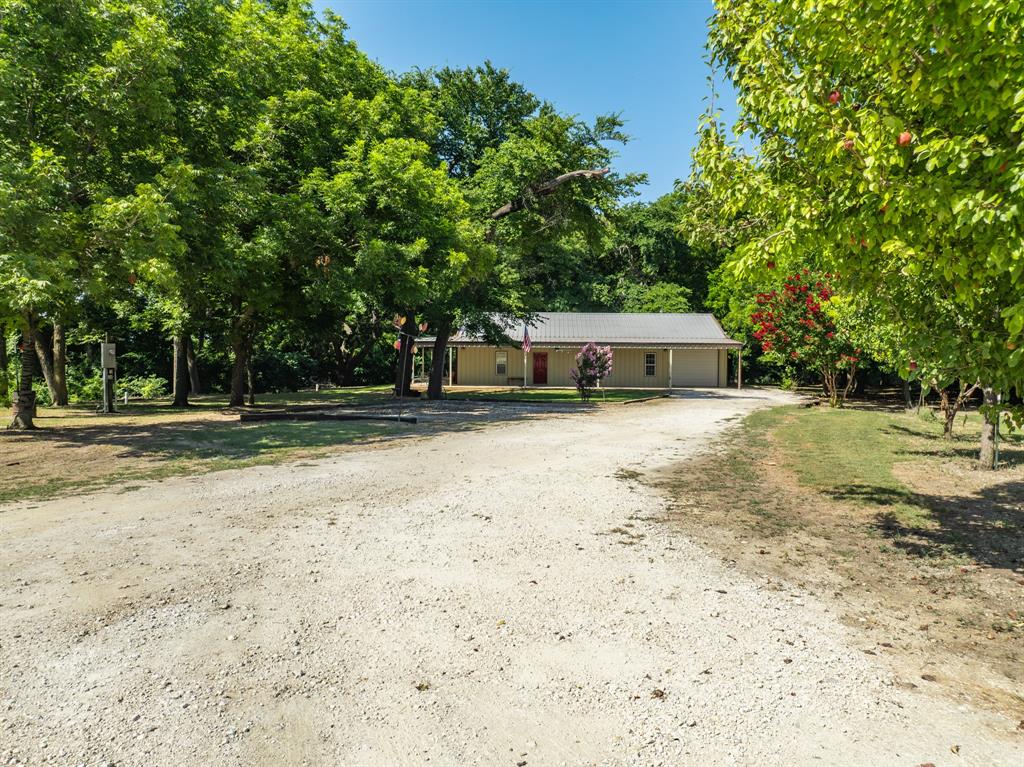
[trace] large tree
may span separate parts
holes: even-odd
[[[40,349],[39,359],[48,367],[48,382],[59,404],[64,398],[62,324],[84,295],[109,295],[125,286],[130,269],[177,249],[176,231],[164,184],[172,100],[169,72],[176,64],[174,44],[156,4],[128,1],[97,10],[91,2],[7,2],[0,9],[0,314],[21,329],[22,368],[13,427],[31,428],[34,403],[32,377],[36,344],[43,339],[39,326],[47,322],[54,328],[53,351]]]
[[[635,202],[625,205],[611,213],[611,235],[596,264],[598,285],[593,292],[604,308],[622,311],[685,311],[705,308],[709,284],[708,277],[722,259],[717,248],[690,244],[680,219],[690,192],[684,185],[650,203]]]
[[[705,123],[696,156],[697,180],[710,190],[720,216],[734,224],[739,216],[750,225],[731,262],[738,272],[762,269],[770,262],[788,265],[817,262],[841,275],[844,288],[884,305],[905,329],[908,349],[931,345],[937,334],[936,317],[916,311],[930,295],[950,301],[951,315],[939,335],[971,350],[962,360],[961,378],[982,381],[988,405],[1024,382],[1024,167],[1019,150],[1024,122],[1024,7],[985,0],[957,4],[828,2],[812,6],[759,0],[718,0],[709,39],[713,63],[721,65],[737,90],[740,115],[737,126],[745,141],[730,141],[714,114]],[[982,465],[992,466],[993,417],[990,413],[982,444]],[[746,153],[744,144],[754,144],[755,154]]]
[[[612,155],[605,142],[626,141],[617,116],[600,117],[593,125],[562,115],[510,78],[509,73],[486,62],[482,66],[463,69],[444,69],[412,73],[406,80],[428,94],[440,124],[430,144],[470,203],[472,221],[486,229],[487,239],[498,248],[489,272],[478,271],[470,280],[437,282],[422,310],[436,337],[428,395],[440,397],[444,360],[444,350],[452,331],[459,326],[471,326],[485,333],[497,333],[505,322],[526,317],[541,304],[531,272],[539,250],[569,236],[596,238],[601,230],[602,213],[615,205],[617,197],[639,180],[634,177],[620,178],[606,172]]]
[[[187,249],[173,266],[174,279],[163,284],[167,329],[178,338],[179,370],[185,370],[187,339],[205,323],[223,326],[233,355],[230,404],[242,405],[255,341],[262,328],[280,321],[345,316],[349,308],[342,303],[375,304],[352,293],[364,282],[358,261],[362,245],[351,225],[350,209],[341,217],[324,202],[324,182],[344,166],[347,173],[366,166],[382,144],[394,139],[418,140],[431,134],[434,124],[425,100],[415,90],[398,85],[345,38],[345,23],[329,12],[318,18],[307,3],[281,4],[252,2],[230,5],[210,0],[182,5],[171,22],[191,65],[177,74],[180,109],[177,130],[182,157],[192,175],[175,199]],[[325,344],[341,330],[341,322],[319,333]]]

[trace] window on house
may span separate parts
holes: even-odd
[[[654,377],[656,374],[656,353],[645,353],[645,377]]]
[[[495,372],[496,376],[507,376],[507,352],[503,351],[497,351],[495,361]]]

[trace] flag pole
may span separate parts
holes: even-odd
[[[522,387],[525,391],[527,378],[527,353],[524,344],[523,346],[523,382]]]
[[[527,384],[527,374],[528,336],[528,327],[524,322],[524,332],[521,345],[523,353],[523,382],[522,387],[524,391]]]

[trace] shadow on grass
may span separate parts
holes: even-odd
[[[884,429],[884,433],[914,438],[920,440],[915,446],[902,448],[898,452],[901,456],[916,457],[945,457],[969,460],[978,460],[979,454],[978,435],[970,435],[956,434],[951,440],[938,437],[939,431],[929,431],[926,426],[914,427],[899,425],[890,425]],[[1001,469],[1024,465],[1024,441],[1019,433],[1001,434],[1000,443],[999,462]]]
[[[326,388],[319,391],[272,392],[257,394],[255,406],[259,409],[277,409],[299,405],[340,406],[382,404],[393,400],[389,386],[366,386],[362,387]],[[113,418],[119,416],[162,416],[178,414],[199,414],[233,410],[228,403],[228,394],[203,394],[190,396],[188,407],[175,407],[169,397],[150,399],[132,399],[126,404],[119,400],[115,401],[116,414],[104,417]],[[100,403],[96,401],[76,402],[65,408],[42,408],[40,412],[43,421],[49,418],[83,417],[95,417],[100,415]]]
[[[429,403],[408,401],[402,405],[402,413],[419,416],[420,424],[412,425],[386,421],[277,421],[258,423],[205,419],[196,411],[167,408],[160,410],[160,414],[182,413],[196,417],[191,420],[168,420],[142,424],[118,421],[115,417],[93,425],[48,426],[45,419],[40,419],[41,428],[31,432],[5,432],[0,438],[22,443],[29,441],[45,444],[48,450],[61,451],[90,446],[114,447],[119,458],[251,461],[276,451],[324,448],[366,439],[389,440],[418,435],[479,429],[488,423],[519,420],[543,412],[556,412],[556,408],[545,408],[544,403],[517,405],[471,401]],[[398,406],[392,398],[377,402],[360,401],[350,412],[387,417],[397,415]]]
[[[970,495],[954,496],[922,493],[873,485],[855,484],[836,487],[828,493],[837,500],[852,501],[879,509],[875,517],[874,528],[896,548],[914,556],[923,558],[964,557],[978,564],[1024,574],[1024,481],[1013,480],[986,487]]]

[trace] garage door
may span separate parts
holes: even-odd
[[[691,387],[715,387],[719,385],[718,374],[718,350],[674,350],[673,357],[672,386]]]

